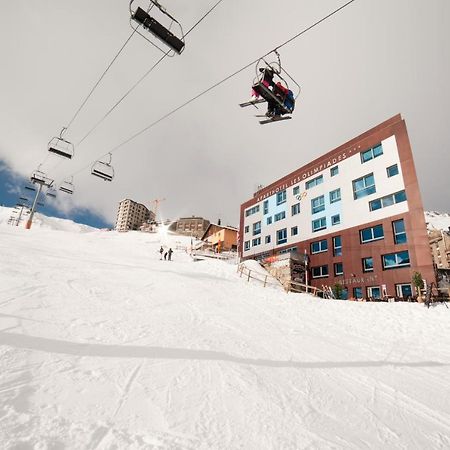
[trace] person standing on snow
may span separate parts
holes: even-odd
[[[164,250],[162,245],[159,251],[160,255],[160,260],[162,260]]]
[[[167,253],[168,253],[168,260],[171,261],[171,258],[173,251],[170,247]]]
[[[167,250],[164,254],[164,260],[168,259],[167,258],[168,253]]]

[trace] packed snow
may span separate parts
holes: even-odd
[[[287,294],[274,283],[264,288],[262,283],[239,276],[235,263],[213,259],[193,260],[186,251],[184,238],[163,232],[154,234],[96,231],[81,233],[81,228],[59,222],[60,231],[37,226],[29,230],[0,223],[0,441],[4,449],[342,449],[385,448],[450,449],[450,310],[441,305],[428,309],[417,303],[366,303],[324,300],[301,294]],[[174,250],[172,261],[160,260],[160,245]]]

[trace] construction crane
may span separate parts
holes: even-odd
[[[158,222],[158,210],[161,202],[167,200],[164,198],[160,198],[162,199],[155,199],[150,201],[150,203],[154,205],[153,207],[153,211],[155,215],[155,222]]]

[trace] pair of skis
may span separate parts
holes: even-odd
[[[291,118],[291,116],[284,116],[276,115],[272,116],[262,115],[255,115],[255,117],[266,118],[265,120],[260,120],[259,123],[263,125],[266,124],[279,121],[292,119]],[[255,106],[260,103],[264,103],[266,100],[262,98],[257,98],[257,99],[246,102],[239,104],[239,106],[243,108],[249,106]]]

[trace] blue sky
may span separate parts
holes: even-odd
[[[0,206],[13,207],[18,201],[20,196],[19,192],[21,192],[28,181],[14,173],[0,160],[0,186],[3,186],[0,190]],[[114,225],[107,222],[102,218],[85,209],[80,209],[72,210],[69,215],[63,213],[45,201],[45,194],[43,197],[45,206],[38,207],[38,212],[48,216],[63,218],[67,218],[76,222],[81,223],[100,228],[110,228]],[[23,195],[32,201],[30,194]],[[62,192],[57,195],[65,195]]]

